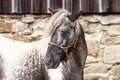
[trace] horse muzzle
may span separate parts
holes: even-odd
[[[58,67],[60,62],[57,62],[55,61],[51,58],[45,58],[45,65],[46,65],[48,69],[56,69]]]

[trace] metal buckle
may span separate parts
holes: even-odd
[[[66,47],[60,47],[67,53],[68,52],[68,48]]]

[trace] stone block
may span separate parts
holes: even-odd
[[[110,80],[108,74],[106,73],[96,73],[98,74],[94,73],[96,74],[85,74],[84,76],[84,80]]]
[[[120,15],[108,15],[106,16],[101,16],[101,18],[98,18],[101,24],[105,25],[114,24],[119,24],[120,22],[120,17],[119,19]]]
[[[107,30],[107,34],[111,36],[120,36],[120,25],[111,25],[113,26],[109,26]]]
[[[120,36],[106,36],[101,39],[101,43],[107,45],[116,44],[120,44]]]
[[[103,59],[104,63],[112,64],[119,63],[120,63],[120,45],[110,45],[105,47],[103,55]]]
[[[96,58],[92,56],[87,56],[86,63],[86,64],[91,63],[97,63],[98,62],[97,58]]]
[[[86,23],[86,27],[85,25],[84,27],[85,23],[83,26],[84,26],[83,28],[85,33],[91,34],[96,33],[99,31],[99,27],[98,29],[99,25],[95,23]]]
[[[24,17],[20,20],[25,23],[30,23],[34,22],[35,19],[31,16],[32,17],[28,16],[30,17]]]
[[[24,23],[20,21],[16,21],[13,25],[12,30],[12,32],[16,32],[23,31],[23,30],[28,28],[28,24]]]
[[[12,30],[12,23],[0,22],[0,32],[11,32]]]
[[[100,44],[99,41],[90,39],[87,39],[87,44],[88,50],[88,54],[93,56],[96,57],[99,53],[100,48]]]
[[[95,73],[106,73],[108,70],[109,69],[113,66],[111,65],[109,65],[101,63],[93,63],[95,64],[90,64],[86,65],[86,69],[85,67],[84,72],[85,74],[89,74],[92,73],[90,74]]]
[[[110,80],[120,80],[120,65],[116,65],[118,66],[114,66],[109,72],[109,75],[113,77],[111,77],[112,79]]]

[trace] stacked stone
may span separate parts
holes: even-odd
[[[84,74],[85,72],[85,80],[120,80],[120,62],[120,15],[83,15],[79,20],[84,29],[86,36],[87,43],[88,49],[88,55],[87,59]]]
[[[50,15],[0,15],[0,33],[2,34],[6,34],[5,36],[13,39],[16,40],[27,42],[31,42],[33,41],[40,40],[40,39],[43,34],[44,28],[45,30],[45,25],[47,22],[49,17],[48,16]]]

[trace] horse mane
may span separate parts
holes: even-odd
[[[53,15],[50,19],[46,25],[46,28],[44,33],[44,37],[48,37],[52,35],[55,31],[56,29],[60,24],[63,20],[64,17],[66,17],[66,15],[70,15],[71,13],[64,9],[62,9],[60,10]]]

